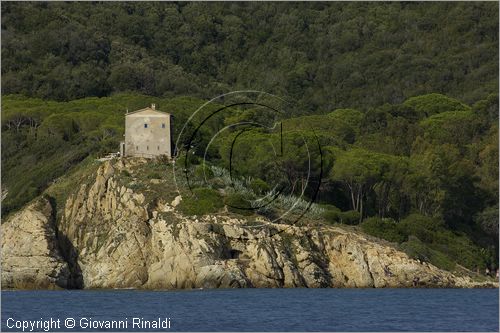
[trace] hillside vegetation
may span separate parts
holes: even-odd
[[[54,184],[69,184],[68,175],[77,175],[94,159],[116,151],[123,137],[124,113],[152,104],[174,115],[174,140],[180,135],[177,150],[190,149],[181,159],[196,199],[186,199],[180,207],[185,214],[198,215],[219,210],[243,216],[263,215],[272,219],[303,193],[303,207],[315,200],[307,223],[343,223],[394,243],[415,257],[451,270],[457,263],[471,269],[498,266],[498,2],[370,3],[187,2],[183,3],[149,2],[2,2],[2,199],[2,216],[13,213]],[[192,112],[213,96],[240,89],[261,90],[285,99],[287,114],[278,119],[253,106],[242,106],[219,113],[196,132],[203,118],[196,118],[179,134]],[[252,120],[270,126],[239,131],[231,127],[217,135],[225,126]],[[268,207],[251,210],[259,195],[281,198]],[[206,113],[230,102],[222,99],[205,109]],[[153,169],[147,175],[152,179],[164,176]],[[287,189],[286,196],[278,196],[280,189]],[[66,197],[66,188],[56,195]],[[284,131],[276,131],[277,120]],[[202,181],[207,173],[212,182]]]
[[[408,99],[402,104],[386,105],[363,112],[352,109],[340,109],[324,115],[295,117],[283,120],[283,153],[278,160],[267,141],[279,142],[279,133],[253,129],[241,135],[232,153],[234,176],[241,180],[238,186],[223,172],[229,168],[229,146],[238,131],[231,130],[215,139],[204,167],[204,149],[193,149],[188,164],[196,198],[191,204],[188,197],[180,209],[187,214],[217,213],[226,204],[232,213],[246,215],[261,214],[270,218],[276,218],[290,204],[284,197],[265,209],[249,210],[244,208],[260,195],[268,192],[277,184],[304,182],[306,165],[304,139],[316,138],[322,147],[323,158],[313,154],[311,160],[311,179],[304,191],[304,200],[315,199],[314,214],[305,220],[356,225],[369,234],[401,244],[402,248],[416,257],[451,270],[457,262],[469,268],[495,266],[498,234],[498,97],[494,95],[471,106],[441,94],[429,94]],[[11,95],[3,97],[2,138],[2,182],[8,193],[2,205],[3,215],[16,210],[82,161],[116,151],[123,136],[124,112],[155,102],[160,110],[167,110],[175,116],[174,139],[189,116],[203,101],[191,98],[163,99],[133,94],[121,94],[103,98],[89,98],[67,102],[54,102]],[[196,146],[205,147],[209,138],[229,121],[234,122],[256,114],[254,109],[237,109],[229,116],[216,118],[211,126],[204,126],[204,139],[196,142]],[[149,179],[166,177],[166,168],[153,169],[144,176]],[[314,190],[321,170],[323,175],[319,193],[314,197]],[[289,190],[288,195],[301,196],[299,187]],[[199,180],[206,174],[213,180],[208,184]],[[224,198],[214,190],[224,189]],[[199,185],[213,190],[195,189]]]
[[[408,2],[378,3],[335,2],[296,3],[258,2],[181,2],[177,3],[157,2],[34,2],[30,3],[2,2],[2,91],[7,94],[18,93],[34,97],[66,101],[91,96],[106,96],[113,92],[133,91],[156,96],[187,95],[208,98],[223,92],[240,89],[258,89],[296,101],[294,113],[327,112],[344,107],[372,107],[385,103],[396,104],[416,95],[439,92],[472,104],[498,90],[498,2],[438,2],[430,3]]]

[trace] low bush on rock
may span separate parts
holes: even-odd
[[[193,190],[192,195],[185,196],[181,202],[178,207],[181,212],[187,215],[202,215],[206,214],[215,213],[219,211],[223,206],[223,200],[221,195],[215,190],[208,188],[197,188]]]

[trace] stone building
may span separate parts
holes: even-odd
[[[171,128],[171,114],[157,110],[154,103],[152,106],[132,112],[127,112],[125,119],[125,141],[121,143],[120,151],[121,155],[127,157],[129,156],[150,158],[161,155],[167,155],[170,159],[172,151]]]

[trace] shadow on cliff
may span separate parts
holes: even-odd
[[[83,289],[84,286],[81,268],[78,263],[78,253],[76,249],[73,245],[71,241],[59,228],[57,217],[57,204],[56,200],[52,197],[48,197],[49,202],[52,207],[52,220],[55,230],[55,234],[60,253],[68,265],[70,271],[70,275],[67,284],[66,288],[71,289]]]

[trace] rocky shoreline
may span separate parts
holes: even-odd
[[[477,282],[467,276],[458,276],[427,263],[411,259],[406,254],[386,245],[369,239],[360,234],[337,227],[301,227],[270,223],[261,218],[259,228],[245,224],[245,220],[223,215],[209,215],[197,218],[184,216],[174,208],[178,200],[167,202],[160,200],[147,204],[144,194],[121,185],[117,179],[120,171],[128,168],[123,161],[106,161],[98,169],[93,181],[88,184],[80,184],[67,199],[60,218],[56,219],[56,209],[49,196],[42,196],[9,218],[2,226],[2,285],[3,289],[114,288],[158,289],[225,288],[293,288],[297,287],[318,288],[373,288],[440,287],[449,288],[498,287],[498,281]]]

